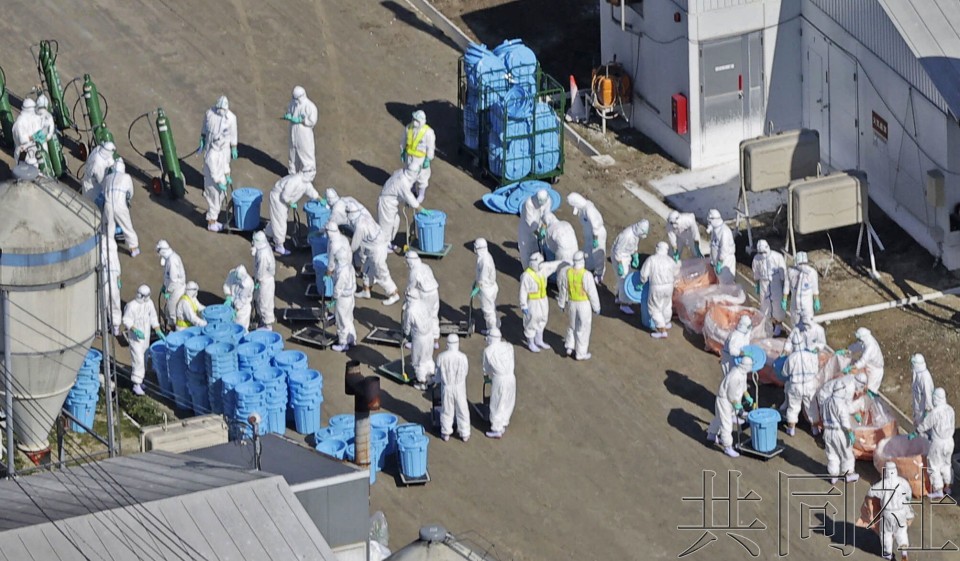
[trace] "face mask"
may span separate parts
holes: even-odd
[[[252,256],[255,256],[257,252],[257,250],[255,246],[253,247],[251,247],[251,251],[250,251]]]
[[[166,263],[166,259],[165,257],[161,257],[160,259],[160,263],[161,267],[164,267]]]

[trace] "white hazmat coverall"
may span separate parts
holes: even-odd
[[[232,304],[236,313],[235,322],[248,331],[251,317],[254,288],[254,281],[246,271],[245,267],[241,266],[231,270],[223,287],[224,295],[233,298]]]
[[[528,267],[530,256],[539,251],[537,240],[537,233],[546,213],[551,210],[551,202],[549,198],[543,204],[539,204],[536,193],[526,199],[521,207],[517,241],[521,265],[524,269]]]
[[[176,320],[176,309],[181,297],[185,292],[186,286],[186,275],[182,260],[179,255],[171,250],[168,250],[170,255],[166,255],[161,254],[161,261],[164,268],[164,279],[163,283],[167,293],[166,312],[168,320],[172,325]]]
[[[354,252],[360,249],[363,253],[361,273],[363,277],[364,286],[368,287],[373,283],[380,285],[388,296],[392,295],[397,292],[397,286],[393,280],[387,265],[387,257],[389,253],[387,240],[380,227],[371,217],[360,215],[356,222],[351,247]]]
[[[855,472],[855,459],[852,445],[847,435],[852,429],[850,420],[851,412],[850,396],[852,397],[848,384],[840,383],[834,386],[832,395],[823,402],[821,411],[824,428],[823,436],[827,461],[827,472],[834,477]]]
[[[411,190],[413,182],[402,168],[394,172],[384,185],[379,196],[377,205],[378,215],[378,222],[388,244],[392,244],[399,229],[399,207],[402,202],[413,209],[418,209],[420,205],[417,199],[413,194]]]
[[[317,173],[315,151],[314,128],[318,121],[318,112],[317,107],[305,94],[300,97],[292,99],[287,109],[287,114],[299,119],[299,123],[290,122],[289,137],[289,157],[288,174],[302,173],[307,181],[313,181]]]
[[[589,359],[589,345],[592,326],[592,315],[600,313],[600,302],[595,282],[592,274],[584,268],[582,262],[577,266],[567,267],[558,274],[558,305],[562,311],[566,308],[569,321],[566,333],[564,346],[568,353],[574,352],[575,359]]]
[[[356,285],[355,275],[350,260],[344,261],[342,254],[336,261],[333,283],[333,296],[335,300],[335,316],[338,344],[342,346],[355,344],[357,339],[354,317]]]
[[[424,159],[434,160],[436,138],[434,129],[426,124],[419,126],[414,122],[405,128],[401,142],[401,146],[404,152],[404,158],[405,168],[409,177],[414,178],[417,189],[417,198],[420,203],[424,200],[425,192],[428,187],[431,174],[431,167],[424,168]],[[414,155],[410,153],[407,143],[408,135],[412,135],[412,139],[416,140],[420,133],[422,128],[426,129],[416,146],[415,150],[425,155],[423,156]]]
[[[927,368],[925,367],[920,369],[914,368],[913,370],[912,387],[912,407],[913,419],[915,426],[921,423],[924,416],[932,407],[932,402],[934,387],[932,376]]]
[[[818,352],[826,347],[826,337],[824,328],[818,324],[808,320],[806,322],[795,326],[791,331],[784,348],[784,354],[789,354],[796,349],[803,349]]]
[[[850,346],[852,352],[861,352],[860,357],[853,365],[853,369],[864,369],[867,377],[867,389],[874,393],[879,393],[880,386],[884,375],[884,360],[882,352],[878,343],[871,333],[859,341]]]
[[[439,312],[440,308],[439,285],[430,266],[417,259],[409,270],[408,283],[405,294],[408,304],[423,307],[432,319],[433,323],[431,329],[433,339],[437,340],[440,336]]]
[[[257,309],[261,323],[266,326],[270,326],[276,321],[275,314],[275,283],[276,263],[272,249],[265,239],[262,244],[252,248],[254,259],[254,279],[258,285],[256,299]]]
[[[561,261],[568,265],[572,264],[574,254],[579,250],[579,246],[573,226],[568,222],[560,220],[554,220],[547,228],[547,235],[545,241],[548,248],[554,252],[554,260]]]
[[[673,312],[672,303],[676,274],[678,270],[678,265],[667,253],[658,253],[645,260],[640,270],[641,282],[649,282],[649,293],[647,297],[648,308],[651,319],[658,329],[665,329],[671,322]]]
[[[84,164],[84,176],[82,182],[82,187],[83,195],[91,201],[96,201],[103,192],[103,183],[108,169],[114,165],[114,151],[110,150],[103,144],[96,147],[90,154],[87,160]]]
[[[721,351],[721,369],[725,375],[729,370],[735,366],[735,359],[741,356],[744,347],[750,344],[751,333],[749,329],[745,332],[738,328],[733,330],[727,338]]]
[[[799,322],[801,317],[814,318],[814,303],[815,295],[819,294],[819,276],[816,270],[808,264],[804,263],[800,265],[791,267],[787,271],[787,275],[783,293],[784,297],[792,297],[790,304],[791,321],[795,324]]]
[[[428,376],[435,373],[436,368],[433,358],[433,346],[434,338],[432,332],[433,318],[427,309],[423,306],[412,304],[408,301],[405,305],[403,316],[403,331],[409,336],[411,343],[411,350],[410,361],[418,383],[426,383]]]
[[[12,133],[14,145],[14,159],[15,165],[22,158],[25,163],[36,167],[38,163],[36,156],[36,144],[32,137],[43,128],[43,121],[33,105],[23,108],[12,126]]]
[[[950,486],[953,480],[951,463],[954,450],[955,412],[953,408],[947,404],[945,394],[941,391],[935,391],[932,399],[933,407],[916,429],[918,433],[929,433],[930,445],[927,456],[932,491],[941,492],[945,486]]]
[[[721,284],[731,284],[735,283],[736,271],[735,244],[732,231],[729,226],[721,222],[719,225],[711,227],[711,253],[710,257],[711,263],[715,266],[719,263],[722,267],[718,277]]]
[[[134,192],[132,178],[126,171],[121,159],[115,163],[115,172],[107,176],[104,181],[104,188],[105,200],[103,216],[107,223],[107,233],[112,236],[115,232],[116,226],[120,227],[124,234],[127,246],[132,249],[140,247],[138,236],[132,225],[129,205]]]
[[[208,324],[201,314],[206,308],[197,299],[185,293],[180,299],[177,304],[177,325],[176,330],[180,331],[192,326],[204,327]],[[185,323],[190,325],[184,325]]]
[[[491,380],[490,417],[491,432],[502,433],[508,426],[515,407],[516,397],[515,359],[513,346],[497,337],[490,337],[489,342],[483,353],[483,374]]]
[[[787,380],[785,387],[785,391],[787,403],[786,423],[793,425],[798,421],[801,408],[807,413],[810,409],[810,403],[815,397],[817,389],[817,375],[819,368],[819,358],[817,354],[796,348],[787,358],[783,368],[783,375]]]
[[[158,317],[152,301],[148,297],[142,301],[136,299],[128,303],[124,310],[122,321],[129,334],[128,339],[131,358],[131,380],[135,385],[143,383],[145,372],[145,355],[150,345],[150,333],[159,328]],[[137,329],[144,334],[144,338],[140,339],[133,333],[133,329]]]
[[[784,281],[787,268],[785,260],[781,253],[771,250],[766,253],[757,253],[754,257],[752,264],[753,277],[759,288],[760,312],[764,317],[768,317],[777,322],[783,322],[786,314],[781,305],[783,294]]]
[[[104,301],[108,309],[109,326],[113,329],[119,329],[122,321],[120,275],[121,271],[117,245],[112,235],[103,235],[100,241],[101,259],[104,270],[102,280]]]
[[[733,446],[733,429],[737,412],[735,405],[740,404],[747,390],[747,369],[740,365],[734,367],[725,375],[720,384],[715,401],[715,416],[707,430],[708,437],[719,436],[719,441],[724,448],[729,448]]]
[[[297,203],[304,195],[311,200],[319,199],[320,195],[303,174],[298,173],[283,177],[276,183],[269,194],[270,206],[270,222],[265,232],[268,237],[272,238],[275,247],[282,248],[286,239],[287,229],[287,221],[290,205]]]
[[[701,257],[700,244],[700,232],[694,213],[680,213],[676,225],[669,223],[666,224],[668,241],[673,252],[682,255],[684,249],[687,249],[692,257]]]
[[[573,212],[579,219],[584,239],[582,252],[586,255],[585,265],[592,273],[597,282],[601,282],[605,271],[606,257],[606,248],[607,234],[602,216],[594,204],[576,193],[571,193],[568,197],[568,201],[573,208]]]
[[[438,355],[436,362],[436,373],[441,383],[441,435],[448,436],[453,433],[454,418],[456,420],[457,430],[461,438],[465,440],[469,438],[471,431],[469,405],[467,400],[466,379],[468,375],[469,363],[467,356],[459,350],[459,341],[448,341],[448,349]]]
[[[328,202],[331,206],[331,213],[328,220],[339,226],[347,226],[353,228],[347,215],[347,208],[352,204],[359,208],[361,214],[372,217],[367,208],[354,198],[349,196],[345,196],[339,198],[336,202],[332,203]]]
[[[624,284],[626,277],[630,274],[632,257],[638,250],[639,243],[642,238],[636,232],[636,224],[625,228],[615,239],[611,251],[611,261],[614,266],[620,265],[623,272],[621,275],[618,271],[618,284],[617,301],[621,304],[631,304],[630,300],[626,296]]]
[[[524,335],[527,339],[536,338],[537,343],[542,341],[543,333],[548,321],[549,313],[549,303],[546,290],[547,278],[557,270],[564,263],[557,261],[539,264],[537,271],[527,268],[520,277],[519,302],[521,310],[528,309],[523,318],[523,329]]]
[[[475,281],[479,291],[480,308],[484,318],[486,329],[497,327],[496,300],[499,290],[497,282],[495,263],[487,247],[476,248],[476,266]]]
[[[235,114],[228,109],[211,108],[206,111],[203,121],[201,133],[205,138],[203,175],[204,173],[204,197],[208,205],[206,219],[211,222],[217,220],[220,212],[222,202],[231,171],[231,148],[236,148],[238,143],[238,135],[237,120]]]
[[[880,515],[880,534],[882,545],[882,555],[887,556],[893,555],[895,542],[899,547],[909,547],[908,522],[914,515],[910,502],[912,498],[912,492],[909,484],[904,478],[899,476],[895,467],[892,463],[890,467],[884,466],[882,479],[873,485],[868,492],[866,496],[878,499],[882,508]]]

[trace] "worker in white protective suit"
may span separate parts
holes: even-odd
[[[166,339],[160,328],[156,310],[150,296],[150,288],[146,285],[142,285],[138,288],[135,300],[128,303],[124,310],[122,321],[129,344],[131,359],[131,378],[134,393],[141,396],[145,393],[142,387],[145,373],[145,355],[150,345],[150,331],[154,331],[159,338]]]
[[[945,389],[936,387],[932,395],[932,407],[911,436],[927,433],[930,440],[930,446],[926,456],[930,473],[931,491],[928,496],[932,500],[936,500],[952,494],[951,484],[953,480],[952,467],[951,463],[954,451],[955,411],[947,402]]]
[[[817,385],[817,374],[819,370],[819,358],[817,352],[811,352],[805,349],[796,348],[788,355],[783,367],[783,376],[786,380],[785,393],[787,406],[785,418],[786,424],[786,433],[790,436],[794,436],[797,422],[802,409],[809,419],[810,403],[816,397]]]
[[[811,425],[811,434],[819,437],[823,423],[823,411],[827,401],[833,394],[835,387],[839,385],[843,386],[846,399],[848,412],[853,416],[855,421],[860,425],[863,421],[862,400],[855,401],[855,398],[861,396],[866,386],[866,376],[861,373],[854,375],[843,375],[824,382],[818,389],[814,398],[810,403],[810,407],[807,412]]]
[[[193,281],[188,281],[186,285],[185,293],[181,297],[177,303],[176,318],[176,330],[179,331],[192,327],[203,327],[207,325],[207,321],[203,318],[202,313],[205,309],[204,305],[200,303],[198,299],[199,287],[197,283]]]
[[[602,216],[594,204],[578,193],[570,193],[567,197],[567,202],[571,207],[574,215],[579,218],[584,239],[582,249],[585,255],[586,268],[592,272],[595,281],[600,285],[605,271],[607,234]]]
[[[433,329],[433,318],[429,309],[415,301],[408,300],[404,302],[402,318],[402,327],[404,335],[410,342],[409,348],[411,349],[410,362],[415,374],[416,381],[413,385],[415,389],[422,391],[427,389],[428,377],[435,374],[435,364],[433,358],[434,344]]]
[[[809,317],[805,316],[801,316],[788,336],[781,356],[785,356],[791,353],[795,349],[805,349],[811,352],[818,352],[826,347],[826,337],[824,328],[815,322]]]
[[[550,348],[543,340],[543,335],[549,316],[549,304],[547,296],[547,279],[563,263],[558,261],[544,263],[541,253],[534,253],[530,258],[529,265],[520,276],[519,303],[523,317],[523,332],[527,343],[527,347],[531,352],[538,353],[542,349]]]
[[[403,168],[394,172],[386,182],[382,188],[377,205],[378,214],[377,218],[379,226],[383,231],[390,250],[395,250],[393,243],[399,229],[400,220],[399,215],[400,204],[404,204],[413,209],[419,209],[421,205],[411,190],[415,177]]]
[[[337,336],[337,343],[330,347],[337,352],[344,352],[356,344],[357,338],[354,316],[356,287],[356,281],[348,246],[334,224],[327,222],[327,231],[330,238],[328,245],[328,275],[332,274],[333,280],[334,315],[335,319]],[[338,238],[343,241],[333,241]]]
[[[639,242],[649,234],[649,222],[644,219],[624,229],[615,239],[611,251],[611,263],[615,266],[618,277],[617,297],[615,303],[619,304],[621,312],[631,316],[634,312],[625,291],[625,280],[632,268],[640,268],[640,259],[638,251]]]
[[[811,318],[821,309],[821,303],[819,297],[819,276],[816,270],[809,264],[807,253],[802,251],[796,253],[795,265],[788,269],[784,284],[783,295],[781,302],[781,309],[785,311],[789,309],[792,321],[796,323],[802,315]],[[788,307],[788,300],[792,293],[793,298]]]
[[[103,235],[100,240],[101,262],[103,267],[102,280],[103,299],[107,307],[109,325],[114,336],[119,336],[122,319],[121,300],[121,267],[118,252],[117,244],[113,236]]]
[[[24,162],[35,167],[39,165],[36,155],[37,143],[42,136],[43,122],[36,110],[36,102],[31,98],[27,97],[23,99],[20,113],[12,126],[12,132],[14,147],[14,163]]]
[[[732,284],[736,282],[736,271],[735,244],[732,230],[724,221],[718,210],[712,208],[708,214],[708,226],[707,230],[711,237],[710,245],[711,249],[710,259],[719,280],[720,284]]]
[[[654,339],[667,338],[668,330],[672,328],[672,321],[673,312],[672,301],[676,276],[680,266],[668,255],[669,248],[666,242],[661,241],[656,245],[655,254],[646,259],[640,270],[640,283],[649,283],[649,292],[647,296],[648,310],[655,329],[651,334]]]
[[[92,150],[83,166],[84,172],[82,183],[82,193],[89,200],[99,204],[103,190],[103,183],[109,169],[114,166],[116,158],[116,148],[113,142],[109,141],[99,145]]]
[[[730,371],[744,355],[743,351],[744,347],[750,344],[752,325],[752,321],[750,315],[744,314],[739,318],[737,327],[730,333],[725,341],[721,351],[721,370],[724,375]]]
[[[318,121],[318,112],[317,107],[307,96],[304,88],[300,86],[294,86],[292,93],[292,97],[283,119],[290,123],[289,134],[289,147],[288,174],[302,173],[308,182],[312,182],[316,175],[316,166],[314,128]]]
[[[588,350],[592,326],[592,314],[600,314],[600,302],[596,286],[591,272],[585,269],[585,257],[582,251],[577,251],[573,257],[573,265],[562,270],[558,275],[558,304],[561,311],[567,310],[569,322],[567,327],[564,346],[567,355],[572,356],[577,360],[587,360],[592,357]]]
[[[407,175],[415,181],[416,194],[418,202],[423,203],[431,174],[431,164],[435,156],[435,146],[436,140],[434,130],[426,122],[425,111],[417,110],[412,113],[412,122],[406,126],[401,143],[401,159],[404,164]]]
[[[218,220],[224,196],[228,187],[232,182],[230,162],[238,158],[238,135],[237,120],[235,114],[229,110],[229,103],[226,96],[221,96],[213,107],[207,110],[203,120],[198,151],[204,158],[203,172],[204,176],[204,197],[208,205],[206,216],[209,231],[218,232],[224,227]]]
[[[882,548],[882,558],[887,559],[893,559],[896,548],[909,548],[908,523],[915,516],[911,505],[912,493],[909,482],[898,474],[896,464],[889,460],[884,466],[881,480],[876,483],[868,490],[867,497],[878,499],[881,506],[879,525]],[[902,559],[907,560],[907,552],[903,550]]]
[[[743,410],[742,401],[746,401],[748,406],[752,406],[755,402],[748,392],[747,377],[753,366],[753,360],[748,356],[744,356],[738,365],[730,369],[721,381],[715,401],[715,416],[707,429],[707,442],[718,443],[723,447],[724,453],[730,457],[736,458],[740,455],[733,447],[733,429],[734,423],[739,423],[739,415]]]
[[[521,206],[517,241],[520,261],[522,268],[527,269],[531,256],[539,251],[538,240],[545,236],[545,230],[541,230],[546,213],[551,212],[552,202],[547,190],[541,189],[525,200]]]
[[[766,240],[759,240],[757,244],[757,252],[752,261],[752,270],[755,283],[755,291],[760,302],[760,312],[765,317],[769,317],[774,327],[773,337],[780,337],[782,330],[782,323],[785,318],[785,311],[782,307],[783,291],[787,268],[784,256],[780,253],[772,250]]]
[[[461,439],[465,442],[469,440],[471,431],[469,405],[467,400],[466,379],[468,375],[469,363],[467,356],[459,350],[459,336],[451,333],[447,338],[447,350],[439,354],[436,361],[436,375],[441,385],[441,412],[440,423],[441,440],[447,441],[453,432],[454,420],[456,420],[457,431]]]
[[[103,211],[103,218],[107,223],[107,229],[108,235],[112,235],[118,225],[123,232],[131,257],[137,257],[140,253],[138,236],[133,227],[130,212],[130,206],[132,198],[134,192],[132,178],[125,170],[125,164],[122,158],[118,158],[113,167],[113,172],[106,176],[104,182],[104,189],[105,201]]]
[[[400,299],[396,285],[392,278],[387,263],[387,258],[389,251],[386,238],[378,224],[369,216],[364,215],[355,207],[351,207],[348,215],[353,225],[354,231],[351,243],[351,248],[354,253],[361,251],[363,255],[361,262],[361,273],[363,285],[363,291],[356,294],[356,298],[367,299],[372,297],[370,288],[372,283],[378,284],[387,295],[387,299],[382,302],[384,306],[392,305]]]
[[[243,265],[239,265],[230,271],[223,286],[223,292],[226,298],[225,304],[234,308],[235,314],[235,323],[241,325],[245,330],[249,330],[255,286],[254,281]]]
[[[348,208],[352,205],[356,206],[362,214],[373,217],[369,211],[356,198],[349,196],[340,196],[334,188],[326,188],[324,196],[330,208],[330,214],[328,222],[332,222],[338,226],[346,226],[352,230],[347,213]]]
[[[687,249],[692,257],[703,258],[700,246],[700,232],[694,213],[681,213],[674,210],[668,215],[667,224],[667,235],[674,260],[679,262],[683,255],[683,250]]]
[[[516,395],[515,361],[514,350],[512,345],[502,340],[501,334],[498,328],[491,328],[487,337],[487,345],[483,352],[482,367],[484,376],[491,381],[490,407],[489,412],[490,430],[484,434],[490,438],[498,439],[502,437],[509,423],[515,407]]]
[[[275,285],[276,263],[271,246],[264,232],[256,231],[252,238],[251,254],[254,258],[254,277],[256,293],[256,302],[259,319],[259,327],[272,331],[275,320]]]
[[[836,352],[841,355],[851,353],[859,357],[856,361],[844,368],[842,373],[848,373],[854,369],[861,369],[865,371],[867,378],[867,394],[876,399],[884,376],[884,358],[879,344],[868,328],[860,327],[855,332],[856,342],[847,349],[842,349]]]
[[[35,110],[41,121],[41,129],[44,133],[45,140],[49,140],[57,131],[54,117],[49,108],[49,100],[46,95],[41,94],[37,97]]]
[[[439,285],[434,275],[432,268],[421,260],[418,253],[410,250],[406,255],[406,262],[409,269],[407,286],[405,292],[405,297],[409,305],[414,305],[422,307],[429,313],[432,320],[431,332],[437,349],[440,335],[439,312],[440,308]]]
[[[178,254],[174,252],[166,240],[160,240],[155,247],[160,259],[160,264],[164,271],[162,293],[166,299],[166,308],[165,312],[170,325],[175,325],[177,304],[184,293],[186,288],[187,277],[182,260]]]
[[[474,248],[476,255],[475,281],[471,291],[471,300],[479,294],[480,300],[480,309],[484,317],[485,329],[480,331],[484,336],[490,328],[499,327],[496,312],[496,300],[499,290],[496,274],[496,267],[488,248],[488,242],[483,238],[477,238],[474,243]]]
[[[567,265],[572,264],[573,256],[579,249],[579,245],[574,228],[569,222],[560,220],[551,212],[547,212],[544,217],[544,224],[546,228],[545,245],[553,252],[555,260],[564,262]]]
[[[287,231],[287,221],[289,209],[297,209],[300,199],[305,196],[312,201],[320,198],[319,194],[303,173],[295,173],[284,177],[277,181],[269,195],[270,222],[265,231],[268,237],[272,238],[274,243],[274,251],[280,256],[289,255],[290,251],[284,247]]]
[[[853,450],[853,445],[855,441],[855,434],[850,421],[852,392],[849,388],[848,381],[840,377],[832,386],[832,393],[822,404],[820,409],[823,423],[827,470],[831,478],[831,484],[835,484],[839,476],[844,475],[846,482],[856,482],[860,477],[855,471],[855,458]]]
[[[914,425],[918,426],[926,415],[932,408],[932,396],[934,389],[934,383],[931,374],[927,368],[924,356],[921,354],[916,354],[911,357],[912,383],[912,412]]]

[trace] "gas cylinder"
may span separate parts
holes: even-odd
[[[113,136],[104,122],[104,116],[100,102],[100,96],[97,87],[93,82],[89,74],[84,74],[83,95],[86,108],[90,128],[93,134],[95,144],[100,145],[108,141],[113,141]]]
[[[175,199],[183,197],[185,193],[185,183],[175,145],[173,133],[169,121],[162,108],[158,108],[156,122],[160,146],[160,155],[162,162],[164,175],[163,180],[167,185],[170,197]]]
[[[6,88],[6,83],[5,74],[2,68],[0,68],[0,144],[5,148],[13,148],[13,141],[12,128],[14,120],[12,108],[9,102],[8,92]]]
[[[56,66],[57,51],[51,47],[51,42],[47,40],[41,40],[39,51],[39,72],[45,81],[52,107],[52,111],[57,129],[61,131],[74,126],[65,107],[63,92],[63,88],[58,70]]]
[[[65,158],[62,150],[62,146],[56,133],[54,133],[47,141],[46,146],[50,167],[54,177],[59,178],[63,176],[67,168]]]
[[[55,177],[55,172],[51,163],[51,160],[44,144],[40,143],[36,143],[36,154],[37,166],[42,174],[48,177]]]

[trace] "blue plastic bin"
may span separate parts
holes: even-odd
[[[201,314],[204,320],[206,320],[208,325],[223,323],[228,322],[232,322],[234,318],[234,310],[232,307],[225,304],[214,304],[216,305],[207,306]]]
[[[388,444],[386,454],[389,455],[396,452],[397,428],[399,424],[399,417],[393,414],[385,412],[381,412],[370,415],[370,421],[371,427],[376,428],[383,429],[388,432]]]
[[[320,401],[313,405],[300,405],[294,404],[293,407],[295,427],[296,432],[303,435],[314,434],[320,429],[321,409]]]
[[[280,333],[275,331],[258,330],[247,333],[243,338],[241,342],[256,342],[264,344],[266,348],[266,354],[271,358],[283,350],[283,346],[284,342],[283,337]]]
[[[326,255],[328,243],[328,238],[324,230],[319,231],[315,231],[308,233],[307,240],[311,248],[311,254],[313,258],[319,255]]]
[[[333,439],[338,439],[346,441],[346,439],[352,436],[352,432],[347,430],[342,426],[329,426],[319,429],[315,434],[315,439],[318,443],[324,440]]]
[[[167,367],[167,348],[165,340],[159,340],[151,344],[150,349],[151,364],[162,392],[168,394],[172,392],[172,387],[169,379]]]
[[[261,190],[251,187],[243,187],[234,190],[232,196],[235,222],[235,226],[240,230],[245,231],[253,231],[258,229],[260,224],[260,212],[263,196]]]
[[[285,372],[290,371],[308,369],[308,358],[306,354],[300,351],[294,350],[281,351],[281,352],[274,356],[272,363],[275,367],[279,368]]]
[[[308,232],[313,232],[318,231],[323,232],[326,224],[331,214],[331,207],[322,203],[319,200],[307,202],[304,206],[308,228]]]
[[[324,298],[332,298],[333,294],[333,276],[325,276],[329,262],[327,253],[321,253],[314,256],[312,261],[316,275],[316,286],[318,294],[322,294]]]
[[[419,212],[415,215],[415,219],[417,231],[417,237],[420,250],[429,253],[438,253],[443,250],[445,241],[445,227],[447,215],[443,212],[438,210],[432,210],[429,215]]]
[[[407,433],[398,438],[398,446],[400,461],[401,472],[408,478],[419,478],[425,476],[427,469],[427,463],[429,439],[426,435],[419,435]]]
[[[748,413],[748,421],[750,425],[752,446],[757,452],[765,453],[773,451],[777,445],[777,436],[778,424],[781,419],[780,413],[776,409],[766,408],[759,408]]]
[[[86,426],[92,428],[94,423],[97,403],[96,399],[91,400],[73,402],[71,399],[66,402],[67,408],[74,417]],[[88,432],[75,422],[70,421],[70,430],[77,433],[84,433]]]
[[[354,414],[342,414],[333,416],[329,420],[329,426],[334,427],[342,428],[345,430],[353,431],[355,424],[355,418]]]
[[[317,451],[343,461],[348,444],[344,440],[336,439],[328,439],[319,442],[316,447]]]

